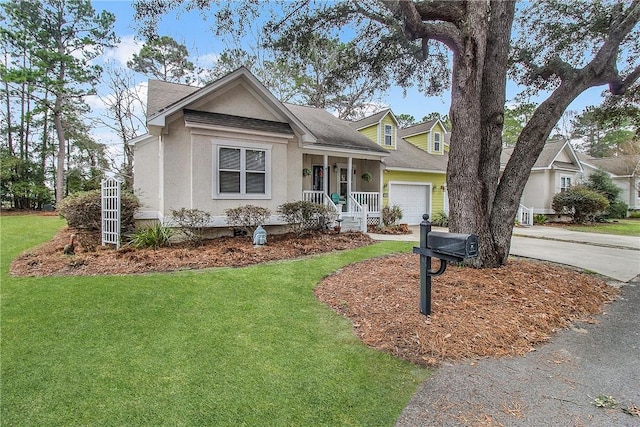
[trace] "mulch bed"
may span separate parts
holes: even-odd
[[[534,346],[547,341],[552,333],[577,321],[593,322],[593,314],[601,313],[604,303],[614,300],[617,290],[596,277],[547,263],[512,259],[505,267],[491,269],[475,269],[468,267],[449,267],[444,275],[432,279],[432,315],[426,316],[419,313],[419,257],[411,253],[370,260],[349,266],[324,280],[315,290],[317,298],[331,306],[334,310],[352,321],[354,331],[367,345],[421,365],[436,365],[442,361],[491,356],[519,356],[534,350]]]
[[[399,254],[349,265],[323,280],[314,291],[318,299],[352,321],[354,332],[367,345],[421,365],[436,365],[446,360],[524,355],[546,340],[556,331],[576,321],[593,321],[593,315],[602,312],[605,303],[615,298],[617,290],[596,277],[547,263],[524,260],[513,260],[499,269],[480,269],[450,266],[444,275],[433,278],[432,297],[432,315],[427,317],[419,313],[419,256],[412,254]],[[10,275],[24,276],[129,274],[229,266],[242,266],[364,246],[373,242],[368,236],[360,233],[318,234],[302,238],[291,235],[269,236],[268,248],[254,248],[250,238],[223,238],[211,240],[197,248],[186,245],[174,245],[156,250],[125,247],[118,250],[94,247],[87,243],[76,248],[76,255],[67,256],[63,254],[64,245],[69,241],[71,230],[64,228],[50,241],[19,256],[11,265]],[[86,236],[80,236],[80,242],[89,242]]]
[[[268,240],[268,248],[254,248],[251,237],[225,237],[208,240],[196,248],[187,244],[174,244],[170,246],[156,249],[136,249],[126,245],[118,250],[111,248],[95,245],[96,238],[77,231],[72,231],[79,236],[79,244],[75,251],[75,255],[68,256],[63,254],[64,246],[69,242],[72,230],[64,228],[50,241],[20,255],[11,265],[10,274],[17,276],[92,275],[131,274],[217,267],[238,267],[278,260],[298,258],[304,256],[360,247],[373,243],[372,239],[362,233],[316,234],[300,237],[296,237],[290,234],[280,235],[269,235]]]

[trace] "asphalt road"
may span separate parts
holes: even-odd
[[[575,322],[570,328],[560,331],[546,344],[524,357],[471,360],[440,366],[432,377],[421,385],[397,421],[396,427],[431,426],[541,426],[640,427],[640,317],[640,238],[572,232],[552,227],[516,228],[510,254],[568,265],[602,274],[610,284],[621,288],[620,298],[606,306],[604,314],[597,316],[595,322]],[[419,234],[416,226],[411,236],[404,236],[405,240],[417,241]]]

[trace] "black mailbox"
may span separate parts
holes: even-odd
[[[478,243],[477,236],[472,234],[465,234],[442,232],[429,232],[427,235],[427,246],[435,254],[447,255],[458,258],[461,260],[468,258],[474,258],[478,256]]]
[[[447,262],[460,262],[469,258],[474,258],[478,256],[478,239],[476,235],[472,234],[462,234],[443,232],[432,232],[428,214],[425,214],[420,225],[420,247],[414,247],[413,252],[420,255],[420,312],[425,315],[431,315],[431,280],[432,276],[437,276],[444,273],[447,266]],[[437,271],[431,270],[431,265],[432,257],[440,259],[440,265]]]

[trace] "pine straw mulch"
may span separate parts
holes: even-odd
[[[370,260],[349,266],[326,278],[315,290],[317,298],[329,305],[337,312],[351,320],[356,334],[367,345],[421,365],[436,365],[445,360],[449,361],[490,356],[497,357],[523,355],[533,350],[535,345],[548,341],[552,333],[576,321],[594,322],[592,315],[602,312],[604,303],[614,300],[618,290],[597,278],[574,270],[542,262],[519,260],[510,260],[507,265],[500,268],[479,270],[467,267],[448,266],[446,273],[432,279],[432,314],[428,317],[419,313],[419,255],[403,254]],[[434,271],[438,266],[438,261],[434,261]]]
[[[574,321],[593,321],[592,315],[601,312],[604,303],[615,299],[617,290],[595,277],[571,269],[537,261],[512,260],[502,268],[481,270],[450,266],[444,275],[432,278],[432,316],[426,317],[419,313],[419,256],[414,254],[399,254],[370,260],[348,266],[325,278],[314,291],[318,299],[352,321],[355,333],[368,345],[421,365],[436,365],[443,361],[492,356],[496,357],[525,354],[549,338],[554,331],[568,326]],[[298,239],[291,235],[269,236],[267,248],[254,248],[249,238],[223,238],[211,240],[196,249],[187,245],[174,245],[156,250],[125,248],[119,250],[94,248],[87,236],[80,235],[80,245],[73,256],[63,256],[63,248],[72,232],[65,227],[51,241],[23,253],[11,264],[10,275],[22,276],[129,274],[229,266],[242,266],[364,246],[373,242],[368,236],[358,233],[320,234]]]
[[[93,275],[132,274],[218,267],[241,267],[271,261],[298,258],[303,256],[355,248],[371,244],[373,240],[362,233],[316,234],[303,237],[296,237],[290,234],[284,235],[269,235],[267,248],[254,248],[250,237],[225,237],[207,240],[200,246],[196,248],[186,243],[155,249],[136,249],[125,245],[118,250],[97,245],[98,237],[80,231],[64,228],[56,234],[52,240],[23,253],[14,260],[10,269],[10,274],[16,276]],[[76,247],[75,255],[67,256],[63,254],[64,247],[69,241],[72,232],[78,236],[79,243]]]

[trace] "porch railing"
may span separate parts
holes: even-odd
[[[348,212],[355,218],[359,218],[360,226],[360,231],[365,232],[367,231],[367,218],[369,211],[368,205],[360,203],[356,198],[352,192],[347,199]]]
[[[347,199],[346,213],[359,213],[363,212],[363,207],[366,207],[366,214],[379,214],[381,210],[379,193],[375,192],[352,192]],[[342,211],[342,209],[338,209],[329,196],[322,191],[303,190],[302,195],[302,200],[334,207],[337,211]]]
[[[377,192],[352,192],[351,196],[358,205],[362,206],[367,205],[368,208],[367,213],[378,213],[381,211],[379,193]]]
[[[302,200],[305,201],[324,205],[334,209],[340,214],[342,213],[342,209],[337,206],[331,199],[327,194],[322,191],[303,190],[302,195]]]
[[[533,224],[533,208],[529,208],[521,204],[520,203],[517,214],[517,219],[521,225],[528,226],[532,226]]]
[[[303,190],[302,195],[302,200],[308,202],[325,205],[326,203],[326,198],[327,200],[326,194],[322,191]]]

